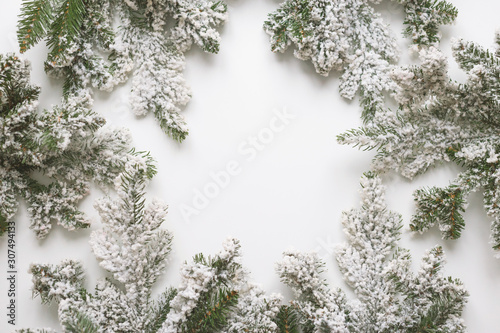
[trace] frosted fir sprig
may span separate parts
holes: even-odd
[[[280,296],[276,295],[266,296],[260,288],[247,282],[247,274],[241,265],[240,243],[231,237],[224,242],[222,251],[213,256],[196,255],[192,261],[183,265],[181,269],[181,285],[177,288],[168,288],[155,300],[152,295],[152,287],[164,270],[171,247],[172,235],[160,227],[165,218],[167,206],[156,200],[146,205],[144,196],[145,180],[143,168],[138,167],[123,174],[117,182],[118,199],[104,198],[95,203],[103,222],[103,228],[92,233],[90,244],[102,268],[111,274],[111,278],[100,281],[95,289],[95,293],[89,293],[84,287],[83,264],[68,259],[57,265],[35,264],[29,269],[33,277],[33,289],[35,296],[39,296],[43,303],[57,302],[59,318],[64,333],[89,332],[96,333],[113,332],[150,333],[154,332],[201,333],[262,332],[277,333],[277,326],[273,319],[279,309]],[[22,330],[18,332],[44,332],[41,330]]]
[[[357,0],[287,0],[281,4],[278,10],[269,14],[263,28],[270,36],[272,52],[283,52],[293,44],[295,48],[294,55],[301,60],[311,60],[317,73],[326,76],[333,70],[343,71],[340,86],[340,92],[343,97],[351,100],[359,90],[363,110],[362,117],[365,122],[370,121],[383,106],[383,92],[392,90],[392,84],[388,74],[392,64],[398,57],[397,43],[388,26],[370,4],[381,1]],[[412,0],[396,0],[403,5],[407,15],[405,22],[407,26],[405,34],[411,37],[413,43],[419,46],[428,45],[439,40],[438,31],[439,25],[451,23],[455,19],[457,12],[452,5],[444,1]]]
[[[435,225],[439,226],[444,238],[458,239],[465,225],[463,213],[467,205],[467,199],[470,193],[482,189],[484,194],[484,206],[488,215],[493,218],[491,242],[494,250],[500,250],[500,175],[499,171],[500,137],[500,58],[498,53],[489,51],[471,42],[456,39],[453,43],[453,56],[459,65],[467,74],[467,82],[461,84],[449,78],[447,72],[447,59],[436,47],[420,50],[421,65],[396,69],[392,75],[398,86],[395,97],[401,105],[398,113],[386,112],[380,114],[371,125],[342,134],[338,138],[338,142],[368,149],[376,149],[378,153],[373,161],[373,168],[378,171],[395,170],[410,179],[439,163],[453,161],[465,169],[445,188],[433,187],[416,191],[414,195],[418,210],[412,219],[411,228],[416,231],[423,232]],[[498,33],[496,41],[500,49]]]
[[[461,315],[468,294],[460,281],[445,277],[441,272],[444,259],[441,247],[434,248],[425,254],[419,270],[415,274],[411,270],[411,260],[409,252],[397,246],[402,225],[401,216],[388,210],[385,203],[385,189],[381,184],[380,177],[368,172],[361,180],[362,207],[344,213],[342,221],[347,238],[347,242],[338,247],[336,258],[345,280],[353,290],[357,298],[350,300],[341,289],[330,289],[322,276],[324,264],[316,254],[293,251],[285,252],[282,261],[277,264],[277,271],[282,281],[295,291],[296,299],[280,313],[281,317],[288,320],[290,332],[337,332],[465,332],[465,327]]]
[[[279,333],[283,332],[277,324],[276,318],[281,309],[281,296],[277,294],[273,294],[268,297],[263,290],[258,285],[252,284],[248,284],[245,288],[234,311],[228,319],[227,328],[223,329],[225,333],[253,332],[258,333]]]
[[[240,263],[241,256],[239,242],[235,239],[229,238],[223,245],[223,250],[215,257],[206,259],[203,255],[196,255],[192,264],[186,264],[182,269],[182,282],[177,295],[170,304],[172,309],[158,333],[221,332],[276,332],[277,327],[272,319],[279,310],[280,296],[274,294],[267,298],[259,287],[246,283],[246,274]],[[214,289],[220,291],[214,293]]]
[[[151,178],[156,172],[151,159],[147,154],[134,152],[130,144],[130,134],[126,131],[105,125],[105,120],[94,113],[88,107],[86,96],[76,96],[62,105],[43,111],[38,110],[38,98],[40,88],[30,84],[30,64],[12,54],[0,55],[0,209],[1,235],[5,230],[3,225],[15,215],[21,198],[27,202],[31,220],[30,228],[34,230],[38,238],[46,238],[54,221],[70,230],[89,227],[89,221],[85,215],[78,210],[77,204],[89,191],[90,181],[102,186],[110,185],[118,175],[132,164],[141,163],[148,169],[146,176]]]
[[[18,26],[18,42],[23,53],[42,40],[46,40],[49,50],[45,67],[47,74],[64,80],[63,90],[65,98],[83,94],[89,95],[93,88],[107,91],[124,82],[133,74],[130,102],[133,111],[139,116],[152,112],[158,120],[163,131],[178,141],[183,141],[189,132],[184,119],[180,114],[180,108],[188,102],[191,94],[183,76],[185,61],[184,55],[194,43],[207,52],[218,53],[220,38],[216,28],[227,19],[227,7],[223,1],[192,0],[156,0],[152,1],[138,0],[121,1],[115,0],[24,0]],[[119,28],[115,28],[113,21],[119,18]],[[108,60],[104,58],[103,54],[109,54]]]
[[[404,35],[411,39],[412,43],[417,46],[429,46],[439,42],[441,37],[439,29],[442,25],[448,25],[454,22],[458,14],[457,8],[450,2],[442,0],[394,0],[398,3],[404,6],[406,17],[404,22],[405,26]]]

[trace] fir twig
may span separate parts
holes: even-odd
[[[71,319],[64,323],[64,329],[69,333],[98,333],[98,327],[85,315],[81,313],[77,312]]]
[[[20,19],[18,23],[18,28],[17,35],[21,53],[25,52],[30,48],[46,37],[47,32],[50,28],[51,23],[53,19],[52,14],[52,6],[50,0],[24,0],[22,4]]]
[[[463,214],[469,194],[480,189],[484,189],[484,206],[487,213],[493,219],[491,243],[494,249],[500,249],[500,189],[498,185],[498,173],[500,161],[500,112],[500,64],[499,53],[487,50],[474,43],[456,39],[453,44],[453,55],[459,65],[468,75],[466,83],[459,83],[449,78],[447,71],[447,59],[434,45],[420,50],[421,65],[393,69],[392,77],[397,84],[395,96],[400,105],[397,112],[385,109],[377,113],[372,123],[358,129],[348,131],[336,137],[339,143],[352,145],[364,149],[376,149],[377,153],[373,161],[373,168],[377,171],[396,170],[409,179],[442,162],[452,161],[465,169],[445,188],[433,187],[416,191],[414,195],[418,209],[411,222],[411,230],[423,232],[437,223],[444,238],[456,239],[460,237],[465,225]],[[451,6],[432,1],[426,2],[431,10],[449,11],[451,17],[454,12]],[[432,33],[427,36],[432,39]]]

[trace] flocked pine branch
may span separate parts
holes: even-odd
[[[453,23],[457,17],[458,11],[450,2],[443,0],[394,0],[403,5],[406,14],[404,35],[412,40],[412,44],[419,46],[429,46],[440,41],[440,34],[439,29],[441,25],[447,25]]]
[[[317,72],[322,75],[327,76],[331,70],[339,70],[344,72],[341,77],[340,92],[343,97],[352,99],[359,90],[363,111],[362,116],[365,122],[370,120],[383,105],[383,91],[391,89],[391,81],[388,74],[392,62],[397,61],[398,53],[396,42],[390,31],[388,26],[369,3],[380,3],[380,0],[285,0],[279,9],[269,15],[263,27],[270,36],[272,52],[283,52],[291,45],[295,46],[295,56],[302,60],[311,60]],[[407,26],[405,34],[411,37],[413,43],[422,46],[438,41],[438,29],[440,25],[450,23],[455,19],[457,12],[453,6],[445,1],[425,0],[396,0],[403,5],[407,14],[405,22]]]
[[[413,218],[411,226],[413,230],[423,232],[437,223],[445,238],[455,239],[460,237],[465,222],[462,214],[466,207],[468,194],[482,188],[484,192],[484,204],[487,214],[493,218],[491,243],[495,250],[500,250],[500,172],[498,157],[500,153],[500,54],[487,50],[471,42],[456,40],[453,45],[454,58],[469,77],[463,85],[448,78],[446,57],[435,47],[420,51],[422,64],[397,70],[392,74],[398,85],[396,96],[401,108],[396,114],[388,112],[379,115],[373,124],[338,136],[339,142],[379,151],[373,162],[374,170],[396,170],[406,177],[412,178],[438,163],[444,161],[453,161],[465,169],[445,188],[434,187],[416,191],[417,213]],[[497,35],[497,42],[500,49],[500,42]]]
[[[409,251],[396,247],[402,225],[400,215],[387,210],[384,197],[385,191],[378,176],[370,173],[362,177],[362,207],[343,213],[343,223],[348,242],[339,247],[337,253],[337,261],[347,284],[352,288],[357,298],[350,300],[341,289],[330,289],[321,275],[324,269],[324,264],[316,254],[310,254],[293,251],[285,252],[283,260],[277,265],[277,270],[283,282],[290,286],[296,292],[296,298],[285,310],[292,315],[280,311],[280,315],[290,319],[293,324],[289,332],[297,332],[297,321],[303,332],[440,332],[464,332],[465,328],[461,315],[468,294],[460,282],[443,276],[441,270],[444,260],[442,247],[434,248],[426,253],[417,274],[411,271],[411,260]]]
[[[69,230],[88,227],[89,220],[77,209],[77,204],[89,191],[89,182],[93,181],[99,185],[109,185],[127,167],[140,161],[148,165],[147,177],[152,177],[156,172],[148,155],[135,153],[130,146],[130,137],[127,131],[106,126],[104,119],[91,112],[84,97],[71,99],[72,105],[65,104],[39,112],[36,102],[41,89],[30,84],[30,64],[13,55],[0,55],[0,223],[10,220],[16,212],[20,198],[27,202],[31,220],[31,227],[40,239],[45,237],[51,229],[51,222],[55,221]]]
[[[190,90],[183,77],[185,62],[184,55],[194,43],[207,52],[218,53],[220,37],[215,28],[226,20],[227,6],[221,1],[193,0],[133,0],[127,1],[112,0],[24,0],[18,26],[18,39],[22,53],[42,40],[46,40],[50,51],[45,65],[47,74],[64,79],[64,97],[69,100],[75,95],[89,95],[92,87],[107,91],[126,80],[133,71],[132,89],[130,103],[134,112],[139,116],[152,112],[158,120],[163,131],[178,141],[182,141],[188,133],[184,118],[179,114],[180,108],[190,100]],[[113,21],[119,17],[119,28],[114,29]],[[103,58],[105,53],[109,53],[109,59]]]
[[[99,282],[93,294],[84,289],[83,266],[78,262],[67,260],[58,265],[33,264],[29,270],[33,274],[34,292],[45,303],[54,302],[58,304],[59,317],[63,332],[75,332],[73,328],[84,328],[93,333],[116,332],[150,333],[154,332],[197,333],[277,332],[277,326],[273,319],[279,310],[280,298],[275,295],[268,297],[258,287],[247,282],[247,275],[240,262],[240,246],[237,240],[230,238],[223,244],[223,251],[212,257],[206,257],[201,254],[194,257],[193,261],[183,265],[181,271],[182,284],[177,288],[168,288],[155,301],[150,290],[166,266],[166,260],[171,248],[172,237],[169,232],[160,228],[166,214],[166,206],[157,200],[146,205],[144,195],[144,167],[138,167],[120,177],[117,201],[106,197],[95,203],[103,222],[103,228],[94,232],[91,237],[91,246],[102,267],[113,277]]]

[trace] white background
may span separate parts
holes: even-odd
[[[306,251],[317,250],[327,263],[328,273],[324,275],[332,285],[347,289],[339,274],[332,253],[332,246],[345,240],[340,221],[341,212],[359,205],[359,177],[369,169],[373,152],[364,152],[335,143],[336,134],[360,125],[358,103],[344,100],[338,95],[338,75],[333,73],[327,79],[315,73],[311,63],[298,60],[291,53],[273,54],[262,26],[267,14],[278,6],[279,1],[243,0],[229,3],[230,19],[221,30],[222,38],[221,52],[217,55],[205,54],[195,47],[187,56],[186,77],[193,90],[193,98],[184,111],[191,133],[184,143],[178,144],[162,133],[152,115],[138,120],[126,105],[129,86],[120,87],[110,94],[97,92],[95,107],[111,124],[130,128],[135,146],[140,150],[150,150],[158,162],[159,174],[148,187],[148,197],[158,196],[169,204],[169,215],[164,226],[174,233],[173,251],[168,269],[155,288],[155,294],[169,285],[178,286],[180,265],[198,252],[209,254],[218,251],[223,240],[230,234],[241,240],[245,265],[251,272],[252,280],[261,283],[268,292],[280,292],[290,298],[290,291],[281,284],[273,268],[283,251],[292,247]],[[410,182],[394,174],[384,175],[389,208],[403,214],[405,229],[400,245],[411,249],[416,267],[423,252],[437,244],[443,244],[448,260],[444,273],[462,279],[471,295],[464,316],[470,332],[481,333],[499,332],[500,296],[500,261],[495,259],[489,245],[490,221],[483,211],[480,193],[473,194],[465,216],[467,225],[459,241],[443,241],[436,230],[421,236],[412,236],[408,231],[408,221],[414,211],[412,192],[421,186],[446,185],[460,170],[452,164],[441,166]],[[92,207],[93,200],[103,194],[96,188],[80,207],[95,221],[90,230],[69,232],[56,225],[46,240],[38,241],[30,229],[26,208],[22,203],[17,216],[18,306],[17,327],[51,327],[59,329],[56,306],[41,305],[39,299],[31,299],[31,277],[27,272],[30,262],[57,263],[66,257],[84,261],[87,274],[87,286],[91,291],[97,279],[105,276],[91,252],[88,243],[90,231],[101,227],[99,219]],[[449,55],[451,36],[462,37],[492,48],[495,28],[499,28],[500,1],[492,0],[453,0],[460,12],[456,25],[443,28],[442,49]],[[196,188],[201,190],[211,181],[210,172],[222,171],[230,160],[238,161],[242,170],[199,214],[186,221],[179,210],[182,204],[192,204]],[[238,146],[267,127],[275,109],[284,109],[297,116],[251,161],[237,151]],[[47,78],[43,71],[46,49],[39,45],[24,56],[33,62],[32,82],[42,87],[41,107],[59,103],[61,83]],[[0,53],[17,51],[15,32],[21,0],[3,1],[0,17]],[[400,42],[402,64],[410,62],[407,41],[401,37],[403,15],[401,7],[391,2],[378,7],[391,25]],[[10,331],[12,327],[6,325],[6,241],[4,237],[0,242],[0,333]],[[452,60],[451,76],[462,81],[465,77]]]

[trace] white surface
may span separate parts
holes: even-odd
[[[174,249],[168,269],[155,288],[157,292],[169,285],[177,286],[179,265],[200,251],[209,254],[218,251],[224,238],[231,235],[241,239],[245,266],[252,272],[252,279],[262,284],[267,291],[290,294],[274,272],[274,263],[280,259],[282,251],[292,247],[305,251],[317,249],[328,263],[326,276],[332,285],[345,287],[330,251],[330,246],[345,239],[339,224],[341,212],[358,205],[359,176],[369,169],[372,153],[338,145],[335,140],[336,134],[360,125],[360,111],[356,101],[348,102],[338,96],[338,74],[325,78],[315,73],[311,64],[294,58],[290,52],[283,55],[270,52],[268,37],[261,28],[267,14],[277,7],[278,1],[230,1],[230,19],[223,28],[221,52],[217,55],[207,55],[196,49],[189,53],[186,76],[193,89],[193,98],[184,111],[191,132],[185,143],[178,144],[164,135],[151,115],[137,120],[126,107],[128,87],[121,87],[110,94],[96,93],[95,110],[101,113],[113,124],[130,128],[137,149],[151,151],[158,162],[159,174],[149,188],[148,195],[161,197],[171,207],[165,227],[174,233]],[[490,222],[483,211],[480,194],[473,195],[466,216],[467,225],[462,238],[455,242],[441,240],[437,230],[414,238],[407,230],[408,221],[414,210],[412,191],[424,185],[445,185],[460,171],[454,165],[444,165],[411,182],[396,175],[384,177],[388,190],[387,200],[390,208],[403,214],[406,227],[400,245],[411,249],[416,264],[425,250],[437,244],[443,244],[448,260],[444,273],[462,279],[471,294],[464,316],[470,332],[481,333],[499,332],[500,294],[500,261],[495,259],[488,243]],[[31,262],[57,263],[64,258],[85,260],[88,288],[93,288],[96,280],[106,274],[99,267],[87,244],[90,230],[71,233],[56,226],[46,240],[39,242],[28,228],[28,218],[23,204],[17,216],[18,287],[18,327],[58,327],[56,307],[41,305],[39,299],[31,300],[31,277],[26,273]],[[457,25],[443,28],[442,48],[450,55],[450,36],[464,37],[490,48],[493,44],[494,30],[499,27],[500,2],[496,0],[453,0],[460,12]],[[186,221],[180,212],[183,204],[192,204],[196,189],[202,190],[211,181],[210,172],[222,171],[231,160],[238,161],[241,171],[199,214]],[[296,117],[250,161],[237,150],[239,146],[268,127],[274,110],[285,108]],[[46,49],[40,44],[25,55],[33,64],[32,82],[42,87],[41,105],[46,107],[59,102],[61,83],[48,79],[42,70]],[[0,14],[0,53],[18,51],[15,41],[16,21],[21,0],[3,2]],[[403,15],[400,7],[390,3],[379,7],[396,33],[400,37]],[[0,308],[5,309],[6,238],[0,240]],[[97,190],[80,205],[96,221],[91,229],[101,228],[98,217],[91,202],[103,193]],[[402,63],[408,62],[407,42],[401,37]],[[5,310],[1,310],[0,332],[7,332]],[[453,78],[463,79],[464,75],[452,64]]]

